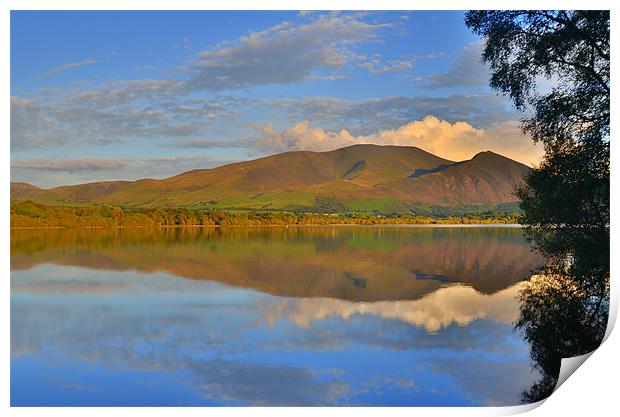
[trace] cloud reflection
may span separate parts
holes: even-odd
[[[466,326],[475,320],[487,319],[500,323],[511,323],[518,317],[519,307],[515,297],[522,285],[517,284],[490,295],[479,293],[470,287],[459,285],[442,288],[418,300],[406,301],[352,302],[343,300],[324,298],[288,299],[266,305],[264,309],[264,319],[272,325],[279,319],[285,318],[307,329],[312,321],[323,320],[330,317],[338,317],[346,320],[355,314],[372,315],[385,319],[396,319],[413,325],[422,327],[432,334],[451,325]]]

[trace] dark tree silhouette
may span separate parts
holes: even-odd
[[[598,288],[586,286],[573,278],[570,273],[557,273],[562,269],[557,265],[548,265],[526,283],[518,298],[521,304],[520,315],[515,325],[523,334],[525,339],[530,345],[530,355],[534,366],[541,374],[541,379],[522,395],[522,403],[536,402],[549,396],[555,388],[560,369],[561,359],[576,356],[590,352],[599,347],[606,328],[609,308],[608,287],[601,292]]]
[[[466,16],[466,25],[486,40],[482,60],[489,64],[492,72],[489,86],[503,93],[508,94],[518,109],[530,115],[522,120],[522,127],[535,141],[543,144],[545,152],[542,162],[533,169],[517,192],[524,214],[522,218],[528,236],[547,259],[547,264],[526,286],[520,295],[521,313],[516,325],[530,344],[533,364],[542,374],[542,379],[522,396],[523,403],[537,401],[550,395],[557,382],[561,358],[584,354],[599,346],[605,331],[609,306],[609,237],[610,67],[610,11],[535,11],[469,11]],[[546,92],[541,86],[541,81],[547,85]]]

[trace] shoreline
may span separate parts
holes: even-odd
[[[274,227],[285,228],[302,228],[306,227],[321,228],[341,227],[350,228],[354,227],[369,228],[423,228],[427,227],[432,228],[474,228],[479,227],[483,228],[487,227],[492,228],[523,228],[525,225],[513,223],[438,223],[416,224],[405,223],[397,224],[361,224],[343,223],[341,224],[289,224],[291,225],[277,224],[243,225],[142,225],[120,226],[10,226],[11,230],[65,229],[83,229],[87,230],[94,229],[98,230],[113,229],[134,229],[138,228],[161,229],[209,228],[270,228]]]

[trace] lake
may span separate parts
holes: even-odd
[[[452,406],[517,405],[521,394],[541,376],[530,368],[529,347],[512,327],[520,308],[515,298],[521,284],[541,262],[518,227],[315,227],[76,229],[11,230],[11,405],[16,406],[98,406],[305,405]]]

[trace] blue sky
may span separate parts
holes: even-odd
[[[79,12],[51,11],[43,12],[11,12],[11,180],[24,181],[45,187],[93,181],[167,177],[193,168],[205,168],[290,150],[329,150],[358,143],[414,145],[451,160],[469,159],[479,151],[492,150],[531,165],[541,154],[518,129],[519,114],[513,110],[509,101],[488,88],[489,71],[479,62],[483,44],[463,24],[463,12],[439,11],[381,12],[333,12],[101,11]]]

